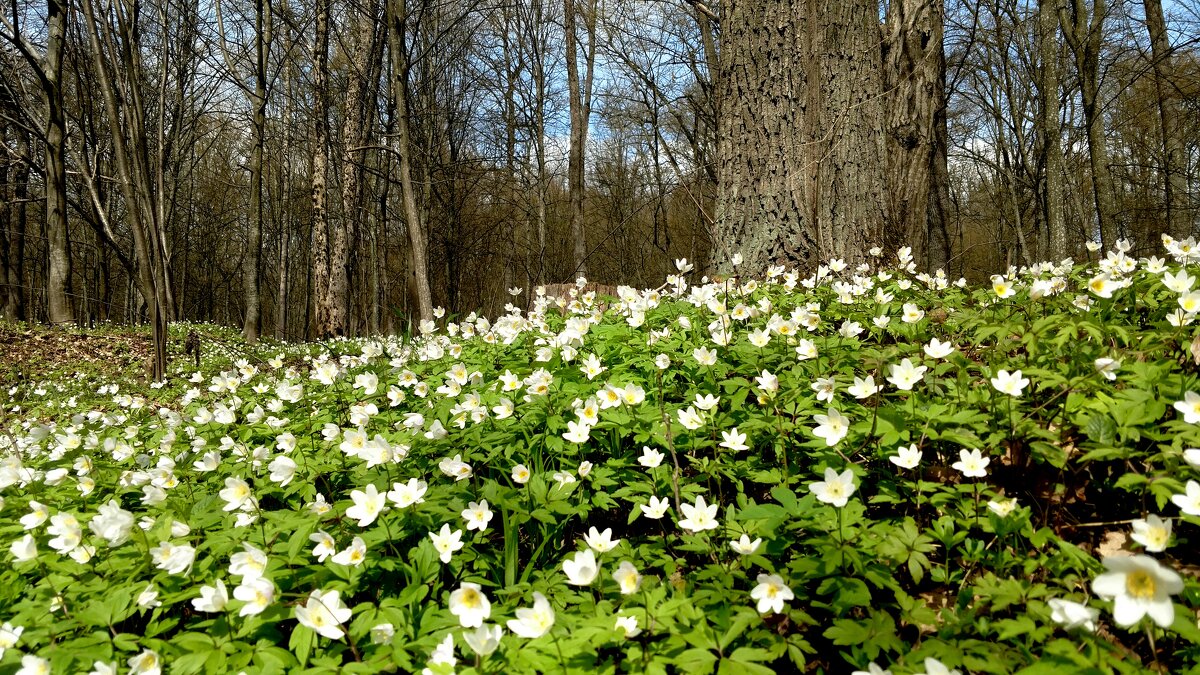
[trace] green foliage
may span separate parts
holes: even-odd
[[[867,671],[871,662],[899,674],[927,672],[927,659],[975,673],[1196,671],[1200,666],[1195,506],[1200,420],[1200,389],[1187,291],[1169,289],[1163,277],[1196,266],[1132,260],[1113,253],[1098,270],[1043,265],[976,290],[896,267],[857,274],[842,270],[803,280],[793,273],[691,286],[678,277],[657,291],[624,290],[604,302],[586,293],[524,313],[424,326],[410,339],[343,339],[315,345],[240,344],[232,333],[203,325],[172,329],[205,331],[209,348],[198,374],[183,363],[169,383],[145,384],[131,371],[52,371],[11,387],[0,437],[0,556],[0,673],[37,654],[57,672],[85,672],[107,663],[136,672],[208,673],[545,672],[745,673]],[[1149,616],[1123,628],[1092,584],[1120,544],[1184,575],[1171,623],[1159,627]],[[481,651],[459,595],[474,583],[491,608],[476,620],[505,629],[494,650]],[[1065,625],[1054,603],[1065,598],[1097,611],[1103,631]],[[1144,551],[1150,515],[1173,518],[1166,551]],[[1101,545],[1142,519],[1137,541]]]

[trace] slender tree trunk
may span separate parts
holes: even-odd
[[[412,177],[412,147],[409,118],[407,81],[409,68],[405,42],[407,11],[405,0],[388,0],[388,37],[392,63],[392,80],[394,113],[401,196],[410,248],[410,259],[411,287],[415,295],[419,318],[423,321],[433,320],[433,308],[428,269],[428,249],[424,229],[424,224],[418,204]]]
[[[29,134],[18,128],[15,132],[17,146],[16,161],[11,162],[5,183],[11,190],[11,200],[4,212],[8,222],[2,226],[6,231],[7,242],[4,246],[5,259],[3,280],[5,284],[5,300],[1,314],[11,320],[26,321],[25,254],[25,238],[28,221],[27,217],[29,168],[27,160],[30,156]]]
[[[329,0],[317,0],[315,34],[313,57],[313,96],[314,100],[312,166],[311,186],[312,190],[312,250],[314,314],[314,333],[320,339],[340,334],[333,303],[331,272],[338,263],[331,254],[329,244],[330,230],[327,209],[327,174],[329,162],[328,82]]]
[[[570,147],[568,159],[568,187],[570,210],[570,228],[573,246],[574,276],[587,277],[587,247],[585,225],[585,165],[587,136],[591,105],[591,95],[596,44],[595,24],[596,18],[596,9],[594,1],[584,17],[588,38],[584,79],[581,84],[578,66],[576,23],[577,15],[576,0],[564,0],[564,25],[567,77],[570,117]]]
[[[740,251],[746,262],[742,272],[757,275],[773,264],[797,265],[802,273],[813,271],[820,260],[837,257],[852,262],[865,259],[868,246],[880,241],[884,219],[884,162],[881,71],[877,8],[874,2],[851,0],[831,5],[815,0],[735,0],[722,7],[721,90],[719,141],[719,199],[713,262],[718,270],[729,272],[729,256]]]
[[[1173,237],[1182,238],[1190,234],[1193,219],[1188,204],[1187,161],[1181,132],[1179,107],[1177,103],[1178,94],[1171,80],[1175,73],[1172,50],[1168,37],[1161,0],[1143,0],[1151,48],[1151,54],[1162,139],[1162,171],[1164,179],[1167,232]]]
[[[1058,261],[1070,255],[1064,211],[1064,180],[1061,135],[1060,77],[1058,31],[1062,0],[1041,0],[1038,9],[1038,49],[1041,68],[1036,72],[1040,105],[1036,120],[1039,143],[1042,154],[1043,173],[1042,208],[1046,231],[1047,249],[1041,257]]]
[[[938,119],[944,120],[945,102],[944,9],[942,0],[891,0],[883,27],[883,85],[886,105],[887,209],[886,241],[889,251],[908,244],[920,265],[928,270],[943,267],[949,258],[940,192],[948,186],[934,181],[941,174],[934,163],[946,160],[945,152],[938,152],[939,136]]]
[[[243,333],[247,343],[257,342],[261,327],[260,276],[263,223],[263,157],[266,131],[267,79],[267,69],[271,40],[271,9],[269,0],[255,0],[255,86],[251,101],[254,109],[253,116],[254,143],[250,163],[250,230],[248,235],[246,260],[243,268],[246,306]]]
[[[62,85],[62,77],[65,36],[69,6],[68,0],[49,0],[47,7],[48,15],[48,40],[45,55],[45,75],[48,86],[46,93],[47,103],[45,184],[46,188],[46,231],[48,255],[47,289],[48,321],[55,325],[74,322],[74,313],[70,299],[71,269],[67,215],[67,200],[65,146],[65,116]]]

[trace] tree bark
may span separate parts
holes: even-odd
[[[798,266],[802,272],[812,272],[821,260],[837,257],[852,262],[865,259],[867,247],[880,241],[884,219],[884,152],[877,6],[874,2],[855,0],[828,5],[818,0],[736,0],[723,7],[721,62],[722,114],[719,121],[719,196],[713,262],[718,271],[729,272],[728,258],[737,251],[744,256],[743,274],[757,274],[774,264]]]
[[[1085,0],[1069,0],[1066,16],[1062,17],[1064,36],[1074,56],[1080,87],[1080,97],[1089,152],[1089,163],[1092,173],[1092,189],[1102,244],[1107,247],[1113,247],[1123,231],[1116,207],[1114,183],[1110,167],[1104,126],[1103,110],[1099,87],[1100,83],[1099,60],[1103,36],[1103,26],[1107,12],[1107,0],[1092,0],[1090,11]]]
[[[587,247],[584,217],[585,202],[585,166],[587,135],[590,115],[596,44],[596,7],[593,1],[584,18],[588,39],[587,52],[584,60],[585,75],[581,84],[578,66],[578,50],[576,28],[576,0],[564,0],[564,24],[567,78],[570,118],[570,147],[568,159],[568,190],[570,209],[570,228],[573,246],[574,276],[587,277]]]
[[[46,217],[45,226],[48,254],[47,283],[47,299],[48,321],[54,325],[73,323],[75,319],[70,296],[71,274],[70,244],[67,217],[67,200],[65,146],[65,116],[62,83],[63,60],[67,19],[69,8],[69,0],[49,0],[47,7],[48,15],[48,40],[45,54],[46,102],[47,109],[45,165]]]
[[[1164,177],[1166,219],[1167,233],[1176,238],[1183,238],[1189,235],[1193,218],[1188,207],[1187,163],[1180,124],[1180,115],[1177,97],[1171,78],[1174,74],[1172,47],[1169,43],[1161,0],[1143,0],[1151,48],[1151,54],[1162,139],[1162,173]],[[1151,244],[1158,246],[1157,240]]]
[[[250,161],[250,229],[247,240],[247,254],[243,269],[246,310],[244,318],[243,335],[246,341],[252,344],[257,341],[261,327],[261,308],[260,275],[262,248],[263,216],[263,159],[266,129],[267,83],[267,70],[271,39],[271,9],[269,0],[255,0],[255,85],[253,94],[250,98],[253,109],[253,127],[254,141]]]
[[[944,128],[945,104],[944,9],[942,0],[890,0],[883,28],[883,86],[886,108],[887,206],[886,243],[889,251],[908,244],[921,267],[930,270],[944,267],[949,257],[941,192],[948,189],[948,183],[934,180],[944,174],[935,164],[946,161],[946,154],[938,151],[941,119]]]
[[[1063,153],[1061,141],[1061,126],[1059,46],[1057,37],[1062,0],[1041,0],[1038,9],[1038,54],[1041,67],[1036,73],[1040,105],[1036,119],[1038,140],[1042,156],[1042,212],[1046,233],[1047,249],[1040,258],[1058,261],[1070,255],[1064,212],[1064,192]]]
[[[419,318],[423,321],[431,321],[433,317],[432,297],[428,270],[428,248],[424,230],[424,224],[418,204],[412,177],[412,148],[408,104],[409,91],[407,85],[409,67],[405,43],[407,13],[406,0],[388,0],[388,37],[391,59],[394,114],[401,197],[410,250],[410,273],[412,277],[410,287],[415,297]]]
[[[337,261],[332,258],[329,243],[330,232],[327,209],[327,174],[329,162],[328,82],[329,0],[317,0],[313,62],[313,95],[314,103],[311,189],[312,193],[312,257],[313,301],[315,305],[313,314],[314,334],[319,338],[330,337],[340,332],[332,305],[331,274]]]

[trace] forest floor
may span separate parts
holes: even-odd
[[[41,381],[56,373],[90,371],[112,378],[139,371],[149,358],[152,346],[150,337],[145,331],[125,326],[81,331],[74,328],[58,329],[41,326],[0,322],[0,384],[11,386],[23,381]]]

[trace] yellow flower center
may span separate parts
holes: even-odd
[[[461,602],[463,606],[473,609],[480,606],[479,598],[479,594],[472,589],[465,589],[461,599]]]
[[[1128,574],[1126,578],[1126,590],[1133,598],[1146,599],[1152,598],[1155,594],[1156,584],[1154,577],[1144,570],[1137,570]]]

